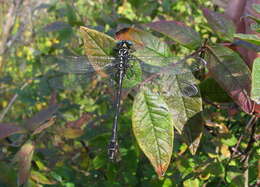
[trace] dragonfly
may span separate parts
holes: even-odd
[[[112,76],[114,80],[116,80],[117,85],[117,89],[115,95],[115,99],[114,104],[115,110],[113,123],[111,137],[108,146],[108,156],[110,160],[115,160],[119,151],[117,130],[118,132],[118,121],[120,113],[120,103],[122,95],[123,83],[127,77],[127,73],[134,71],[133,67],[137,63],[139,64],[143,72],[148,74],[145,79],[138,84],[140,87],[146,84],[152,84],[153,80],[162,75],[168,74],[169,75],[179,75],[192,72],[197,71],[204,67],[206,63],[202,58],[191,55],[178,60],[174,57],[152,56],[137,56],[139,57],[133,55],[134,50],[134,45],[131,41],[127,40],[122,40],[117,42],[114,50],[116,55],[112,56],[59,56],[59,71],[66,73],[82,74],[86,77],[93,74],[93,72],[103,71],[106,72],[112,72]],[[182,96],[195,96],[198,92],[198,88],[193,84],[187,81],[183,81],[181,85],[181,91]],[[187,61],[190,59],[196,60],[191,64]],[[167,90],[165,90],[165,91],[167,95]]]

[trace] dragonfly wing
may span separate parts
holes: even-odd
[[[97,71],[108,70],[108,69],[113,67],[114,65],[112,62],[114,58],[110,57],[112,58],[107,57],[105,58],[101,57],[97,57],[75,56],[59,56],[57,59],[58,67],[58,71],[60,71],[66,73],[75,73],[79,74],[83,73],[86,74]]]
[[[173,74],[180,74],[197,71],[205,67],[207,65],[206,64],[205,60],[199,57],[185,57],[181,58],[175,57],[157,57],[159,56],[151,57],[144,56],[142,57],[136,57],[141,65],[142,66],[142,70],[146,72],[155,73],[163,71],[169,71]]]
[[[98,57],[75,56],[59,56],[54,59],[53,59],[57,67],[55,68],[57,71],[54,75],[54,73],[50,76],[49,77],[49,82],[50,86],[54,89],[60,89],[73,90],[77,88],[77,87],[81,87],[91,82],[93,79],[97,74],[101,75],[101,77],[105,77],[107,76],[105,75],[110,75],[114,69],[114,63],[112,62],[115,58],[106,57],[108,58]]]
[[[142,82],[138,85],[143,86],[147,86],[154,91],[166,97],[174,96],[183,97],[189,97],[197,95],[199,91],[196,85],[196,80],[192,73],[180,74],[172,74],[169,72],[162,72],[164,73],[160,73],[150,74],[150,76],[143,78],[143,82]]]
[[[171,78],[172,79],[168,80],[171,87],[169,90],[165,90],[165,92],[168,92],[167,95],[174,93],[173,95],[176,96],[190,97],[195,96],[199,94],[199,90],[197,86],[196,85],[197,81],[193,75],[192,73],[187,73],[183,74],[179,74],[175,75],[176,74],[170,75],[165,75],[171,77]],[[160,75],[163,76],[164,76],[164,74]]]
[[[191,58],[185,59],[170,58],[154,57],[156,58],[149,57],[145,57],[139,58],[139,56],[135,63],[140,63],[142,70],[142,80],[144,81],[139,84],[142,85],[149,85],[149,87],[153,87],[152,89],[166,96],[172,95],[173,96],[193,96],[197,95],[199,91],[196,85],[196,80],[193,75],[191,71],[196,71],[204,67],[204,62],[199,58]],[[155,63],[158,65],[150,65]],[[160,66],[157,64],[163,64]],[[134,59],[133,62],[134,63]]]

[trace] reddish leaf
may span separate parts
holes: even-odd
[[[254,112],[255,112],[257,117],[260,117],[260,104],[255,104]]]
[[[227,5],[225,13],[229,18],[233,20],[237,28],[238,33],[239,32],[243,32],[244,30],[245,29],[241,27],[244,27],[243,20],[242,21],[241,17],[243,14],[245,6],[247,0],[240,0],[236,1],[229,1],[228,5]]]
[[[21,133],[25,133],[25,129],[24,129],[16,124],[14,123],[0,123],[0,139],[2,139],[14,134]]]
[[[31,131],[33,131],[40,127],[43,123],[50,119],[57,110],[59,106],[58,104],[53,104],[55,105],[51,105],[47,108],[42,110],[35,115],[31,118],[28,119],[23,122],[23,126],[27,129]]]
[[[37,134],[41,132],[45,129],[49,127],[54,124],[55,120],[54,116],[53,118],[52,118],[39,126],[39,127],[35,129],[32,135],[33,135]]]
[[[260,0],[247,0],[243,15],[250,15],[256,18],[260,19],[260,14],[255,11],[253,7],[253,4],[260,4]],[[249,18],[245,18],[244,20],[245,24],[245,34],[254,34],[258,35],[259,38],[260,36],[260,34],[256,32],[251,29],[251,24],[255,23],[256,22]],[[260,57],[260,53],[258,53],[254,51],[250,50],[247,50],[247,58],[250,66],[251,66],[253,62],[256,57]]]
[[[204,7],[203,12],[209,24],[213,31],[221,37],[221,39],[229,41],[233,41],[233,35],[235,32],[235,26],[231,19],[230,19],[226,16],[222,14],[214,12],[208,9],[205,8]]]
[[[18,162],[19,169],[18,174],[18,184],[19,186],[26,183],[28,179],[30,174],[31,162],[33,155],[35,147],[34,146],[33,142],[29,141],[24,144],[16,155],[14,160]]]
[[[52,91],[51,96],[49,102],[50,106],[51,105],[57,104],[57,92],[56,91]]]
[[[253,110],[253,104],[248,94],[250,90],[251,76],[250,70],[238,54],[234,52],[230,49],[219,45],[215,45],[210,47],[206,54],[207,66],[212,76],[218,83],[229,95],[241,108],[244,111],[251,114]]]
[[[251,30],[251,24],[254,22],[250,19],[245,17],[242,20],[241,17],[245,15],[250,15],[260,19],[260,15],[256,12],[254,10],[252,6],[254,4],[259,4],[260,0],[241,0],[237,1],[230,1],[225,13],[225,14],[233,20],[236,25],[236,28],[237,32],[241,33],[250,34],[255,34],[257,33]],[[237,51],[241,54],[250,68],[252,65],[253,60],[258,56],[256,51],[248,50],[246,48],[242,47],[238,47]]]
[[[142,31],[139,29],[133,28],[126,28],[122,29],[116,33],[115,38],[118,40],[129,40],[133,42],[137,45],[143,46],[145,45],[144,41],[143,43],[141,38],[144,33],[145,32],[141,33]]]
[[[134,54],[136,55],[134,56],[139,56],[150,55],[154,56],[158,53],[159,56],[163,56],[167,57],[171,52],[169,48],[166,43],[165,43],[158,38],[147,32],[140,29],[134,28],[125,28],[116,33],[116,34],[115,38],[118,40],[130,40],[135,43],[135,46],[136,50]],[[156,54],[155,52],[156,50]]]
[[[81,128],[81,126],[83,126],[89,119],[90,121],[91,115],[88,113],[84,113],[78,120],[72,121],[67,123],[67,126],[73,128]]]
[[[198,48],[201,44],[201,40],[200,36],[196,31],[189,27],[184,24],[185,23],[174,21],[156,21],[158,22],[154,22],[147,24],[144,25],[147,26],[153,30],[154,30],[163,34],[167,36],[173,40],[187,47],[187,48],[194,49]]]

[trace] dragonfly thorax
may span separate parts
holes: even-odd
[[[117,43],[117,48],[116,46],[117,52],[119,57],[128,58],[130,56],[132,43],[131,42],[126,40],[123,40]]]

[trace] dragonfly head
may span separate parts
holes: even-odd
[[[122,40],[118,42],[117,43],[117,47],[118,49],[121,48],[125,47],[129,49],[132,47],[133,43],[129,40]]]

